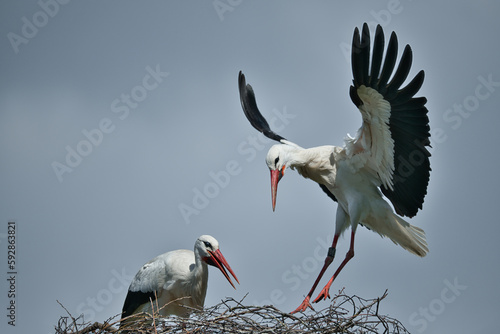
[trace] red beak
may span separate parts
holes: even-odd
[[[283,166],[281,170],[277,169],[275,170],[271,170],[271,185],[272,201],[272,205],[273,211],[275,211],[277,192],[278,182],[280,181],[284,174],[285,166]]]
[[[226,271],[226,267],[231,274],[235,279],[238,284],[240,284],[236,276],[224,257],[219,249],[214,252],[210,251],[207,251],[210,253],[211,257],[207,259],[207,264],[217,267],[223,274],[232,286],[235,290],[236,289],[230,277]]]

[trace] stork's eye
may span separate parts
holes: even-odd
[[[205,246],[210,249],[212,249],[212,246],[209,242],[205,241],[204,242]]]
[[[279,161],[279,157],[276,157],[275,162],[274,160],[275,166],[276,166]]]

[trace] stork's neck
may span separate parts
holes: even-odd
[[[194,268],[190,271],[190,275],[188,279],[190,282],[191,291],[191,295],[194,301],[198,305],[203,305],[205,299],[207,287],[208,275],[208,266],[206,262],[202,260],[201,256],[197,250],[195,249],[194,253],[195,257],[195,261]]]
[[[291,168],[299,168],[304,167],[317,168],[318,164],[322,164],[326,161],[329,161],[333,146],[324,146],[316,147],[305,149],[300,147],[296,147],[285,145],[283,145],[285,149],[286,154],[287,166]]]
[[[306,149],[299,147],[285,144],[281,144],[281,148],[280,151],[282,152],[283,156],[282,155],[283,160],[286,164],[286,166],[293,169],[297,167],[301,167],[307,164],[309,160],[309,158],[306,153]]]
[[[332,178],[336,174],[335,159],[334,159],[336,148],[335,146],[321,146],[305,149],[292,147],[288,149],[289,153],[287,166],[293,169],[296,169],[298,173],[305,177],[313,180],[321,184],[329,184],[333,182]]]
[[[208,275],[208,267],[207,263],[203,260],[201,256],[197,250],[194,251],[195,259],[195,264],[193,270],[190,272],[193,277],[194,280],[198,277],[200,277]]]

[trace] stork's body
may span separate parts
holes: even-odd
[[[391,35],[383,65],[382,61],[385,41],[382,28],[378,25],[372,51],[370,47],[370,37],[368,25],[364,24],[361,38],[357,27],[353,36],[352,56],[353,84],[350,88],[351,99],[361,112],[362,124],[355,137],[347,136],[343,147],[323,146],[305,149],[274,133],[258,109],[252,87],[246,84],[244,75],[240,72],[239,85],[241,104],[247,118],[254,127],[268,137],[281,143],[270,147],[266,160],[271,173],[272,207],[275,208],[278,183],[283,176],[286,168],[294,169],[303,176],[317,182],[325,193],[338,203],[334,238],[323,267],[314,284],[303,302],[294,312],[303,311],[311,305],[309,301],[317,285],[334,257],[339,236],[350,226],[351,238],[349,250],[340,266],[315,300],[315,302],[328,297],[330,286],[344,266],[354,255],[354,239],[357,226],[361,224],[383,236],[389,237],[392,241],[418,256],[424,256],[428,251],[424,230],[407,223],[401,216],[413,217],[422,207],[430,175],[429,153],[426,147],[430,145],[430,131],[425,98],[413,98],[423,83],[424,74],[421,70],[406,87],[400,89],[410,70],[412,58],[411,48],[407,45],[397,69],[392,76],[397,56],[397,39],[395,33]],[[383,195],[393,204],[396,214]]]
[[[353,168],[352,162],[347,156],[345,148],[334,146],[322,146],[306,149],[279,143],[270,150],[269,156],[273,157],[277,154],[286,159],[286,153],[294,157],[289,160],[287,167],[294,169],[301,175],[314,181],[327,188],[330,193],[334,195],[338,203],[335,235],[342,234],[350,225],[354,231],[358,222],[383,236],[387,236],[397,244],[417,255],[423,256],[428,252],[422,230],[407,223],[395,214],[389,204],[385,201],[379,188],[381,185],[376,173],[368,167],[360,169]],[[279,153],[273,150],[282,151]]]
[[[144,265],[137,273],[131,283],[123,306],[122,319],[134,314],[144,312],[150,314],[156,313],[160,316],[174,315],[185,317],[189,315],[191,309],[203,309],[207,289],[208,277],[208,264],[219,268],[231,285],[235,287],[225,269],[226,267],[234,278],[238,281],[232,270],[220,251],[217,240],[211,236],[205,235],[197,239],[193,252],[189,250],[176,250],[159,255]],[[128,321],[122,321],[122,325]]]

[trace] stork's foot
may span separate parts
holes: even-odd
[[[308,307],[312,309],[314,312],[314,308],[311,305],[309,301],[310,301],[310,296],[306,296],[306,297],[299,307],[290,313],[293,314],[299,312],[305,312]]]
[[[331,298],[329,292],[333,280],[330,280],[321,291],[317,297],[313,302],[314,303],[316,303],[324,299]]]

